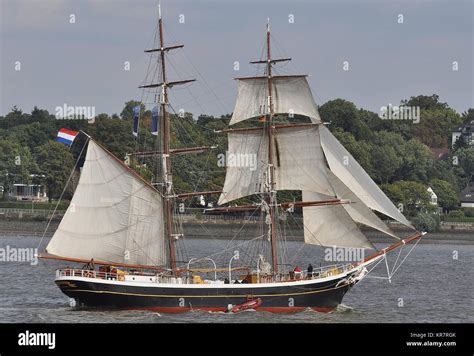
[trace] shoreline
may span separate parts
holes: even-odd
[[[232,221],[207,221],[189,221],[183,223],[184,234],[187,238],[194,239],[211,239],[228,240],[233,239],[238,232],[253,238],[259,234],[259,228],[258,224],[247,224],[243,229],[242,222]],[[59,221],[55,220],[51,221],[47,233],[44,232],[48,222],[44,221],[8,219],[0,219],[0,238],[5,237],[36,237],[40,238],[45,237],[51,237],[59,224]],[[474,245],[474,234],[471,229],[453,229],[451,228],[427,234],[420,242],[422,244],[451,244]],[[363,232],[372,243],[383,243],[396,241],[374,230],[361,229]],[[291,228],[291,232],[287,238],[290,241],[303,241],[303,231],[299,228]],[[408,237],[412,230],[402,229],[398,226],[391,226],[400,238]],[[244,237],[239,239],[246,240]]]

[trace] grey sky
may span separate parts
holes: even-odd
[[[263,45],[267,16],[271,19],[275,56],[286,55],[293,57],[292,63],[278,68],[281,73],[307,73],[317,104],[339,97],[353,101],[357,105],[377,112],[381,106],[420,94],[436,94],[461,113],[474,105],[473,40],[474,6],[471,0],[421,1],[218,1],[162,0],[167,44],[183,43],[186,47],[170,56],[170,80],[195,77],[199,82],[188,87],[173,90],[171,102],[176,110],[182,108],[195,114],[205,113],[217,115],[232,112],[236,94],[235,76],[253,75],[256,71],[247,61],[259,58]],[[0,102],[0,115],[5,115],[14,104],[28,112],[36,105],[53,113],[56,106],[96,106],[96,113],[120,113],[125,101],[141,98],[142,92],[137,88],[145,77],[148,59],[143,50],[150,47],[157,18],[157,0],[43,0],[0,0],[1,25]],[[124,61],[131,61],[131,71],[124,71]],[[76,24],[69,24],[70,13],[76,15]],[[459,62],[459,71],[452,71],[453,61]],[[21,71],[15,71],[15,61],[21,61]],[[234,71],[234,61],[240,61],[240,71]],[[343,61],[349,61],[349,71],[343,71]],[[397,23],[399,13],[403,15],[404,24]],[[180,14],[184,14],[185,24],[179,23]],[[294,23],[289,23],[289,14],[294,14]]]

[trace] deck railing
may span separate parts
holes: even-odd
[[[59,269],[55,272],[57,277],[67,277],[69,276],[74,277],[78,277],[95,278],[109,280],[117,280],[119,275],[116,273],[104,272],[92,270],[80,269]]]
[[[276,276],[259,273],[258,283],[287,282],[302,280],[324,278],[341,274],[354,268],[355,264],[340,264],[336,265],[324,266],[313,269],[313,272],[304,271],[298,272],[292,271],[285,273],[280,273]],[[69,268],[59,269],[56,272],[56,277],[78,277],[99,279],[108,280],[124,280],[124,274],[121,273],[97,271],[93,270]],[[162,276],[157,276],[156,282],[161,283],[173,283],[173,280],[177,282],[177,278]],[[192,278],[180,278],[180,284],[192,284]],[[144,274],[138,273],[137,275],[155,276],[152,274]],[[134,273],[126,273],[130,275],[134,275]]]
[[[277,280],[282,281],[292,281],[306,279],[316,279],[328,277],[340,274],[350,270],[354,268],[355,264],[350,263],[346,264],[339,264],[324,266],[313,268],[313,272],[303,271],[299,272],[291,271],[287,273],[277,275]]]

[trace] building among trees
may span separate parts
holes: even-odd
[[[427,190],[430,195],[430,199],[429,203],[432,205],[437,206],[438,204],[438,198],[436,194],[431,187],[428,187]]]
[[[453,149],[456,143],[459,139],[462,139],[465,144],[469,146],[470,146],[474,145],[474,119],[469,122],[461,125],[456,128],[452,133],[452,145]]]
[[[12,190],[10,191],[9,196],[14,199],[21,201],[47,201],[48,199],[44,186],[39,184],[13,184]]]
[[[460,196],[461,207],[470,208],[474,208],[474,182],[470,182],[466,188],[461,191]]]

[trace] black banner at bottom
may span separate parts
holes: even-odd
[[[107,353],[128,352],[134,354],[150,352],[157,353],[157,347],[161,348],[161,354],[166,349],[178,352],[209,353],[221,353],[225,350],[236,352],[276,352],[294,355],[299,352],[351,353],[355,352],[374,353],[388,353],[465,354],[472,355],[474,350],[473,324],[0,324],[0,355],[6,355],[20,353],[30,354],[65,353]]]

